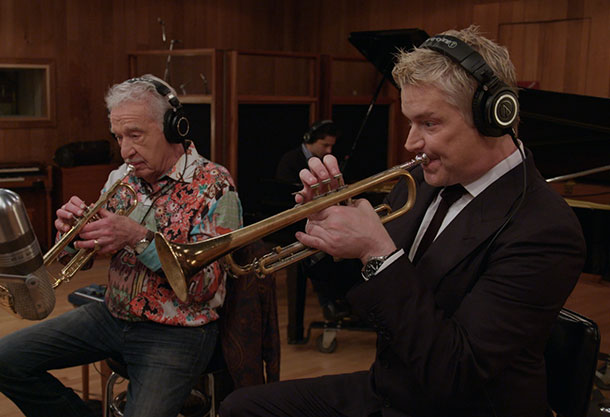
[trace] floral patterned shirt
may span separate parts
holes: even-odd
[[[241,205],[229,172],[223,167],[208,160],[197,153],[194,145],[190,143],[187,151],[168,172],[157,180],[154,188],[145,181],[132,175],[127,181],[137,193],[138,204],[129,217],[141,223],[154,232],[161,232],[169,242],[191,243],[229,232],[242,226]],[[115,317],[130,321],[148,320],[169,325],[184,326],[200,326],[219,318],[216,310],[224,302],[226,273],[217,261],[205,267],[188,281],[188,299],[182,303],[174,293],[162,272],[154,241],[139,256],[127,247],[113,255],[111,260],[105,301],[109,310]],[[114,211],[129,204],[125,193],[119,193],[108,201],[108,209]],[[124,164],[110,174],[104,190],[126,174],[127,166]]]

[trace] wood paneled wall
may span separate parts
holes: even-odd
[[[0,162],[51,161],[57,147],[72,141],[108,139],[108,126],[103,97],[107,87],[128,77],[127,52],[139,49],[164,49],[169,43],[162,43],[160,17],[165,23],[167,39],[179,40],[178,48],[257,49],[311,52],[355,56],[359,55],[346,39],[351,31],[420,27],[431,34],[450,28],[461,28],[475,22],[492,38],[504,40],[510,47],[518,69],[529,79],[534,77],[554,90],[610,97],[610,0],[409,0],[214,0],[0,0],[0,58],[38,58],[53,59],[56,70],[56,125],[49,128],[12,128],[0,130]]]

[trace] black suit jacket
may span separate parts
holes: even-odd
[[[436,239],[415,267],[408,259],[407,255],[425,211],[439,190],[424,183],[421,167],[415,168],[413,175],[418,185],[416,203],[408,213],[386,225],[397,246],[405,249],[405,254],[368,282],[358,285],[347,295],[350,303],[362,317],[367,317],[378,330],[377,354],[369,374],[370,388],[384,406],[383,415],[436,416],[544,416],[546,409],[546,381],[543,352],[552,324],[579,277],[585,259],[585,246],[580,226],[571,208],[547,184],[538,172],[529,153],[527,160],[527,189],[524,202],[490,246],[493,237],[517,205],[523,188],[523,165],[518,166],[499,179],[473,200]],[[406,186],[400,182],[388,198],[393,207],[401,206],[406,198]]]

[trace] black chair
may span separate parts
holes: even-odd
[[[586,417],[588,411],[597,363],[600,343],[600,336],[597,324],[591,320],[565,308],[561,311],[553,328],[545,350],[545,356],[547,375],[547,393],[549,406],[558,417]]]

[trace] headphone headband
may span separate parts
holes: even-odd
[[[311,143],[315,142],[318,138],[315,137],[317,131],[323,127],[327,125],[334,125],[334,122],[331,120],[320,120],[312,125],[304,135],[302,140],[306,143]]]
[[[460,65],[481,84],[487,84],[491,79],[495,77],[493,72],[480,54],[463,41],[455,37],[446,35],[437,35],[427,39],[422,43],[421,48],[430,49],[440,53],[448,57]]]
[[[190,129],[190,124],[184,112],[184,108],[177,97],[167,85],[154,79],[143,77],[134,77],[126,81],[129,83],[138,82],[145,82],[154,86],[157,93],[166,99],[172,108],[164,114],[163,127],[164,134],[169,143],[183,143]]]
[[[432,50],[449,58],[460,66],[477,81],[478,87],[474,95],[472,103],[473,120],[478,130],[485,136],[499,137],[509,133],[519,111],[519,105],[516,91],[497,77],[481,55],[466,43],[458,38],[450,35],[436,35],[429,38],[421,44],[420,48]]]

